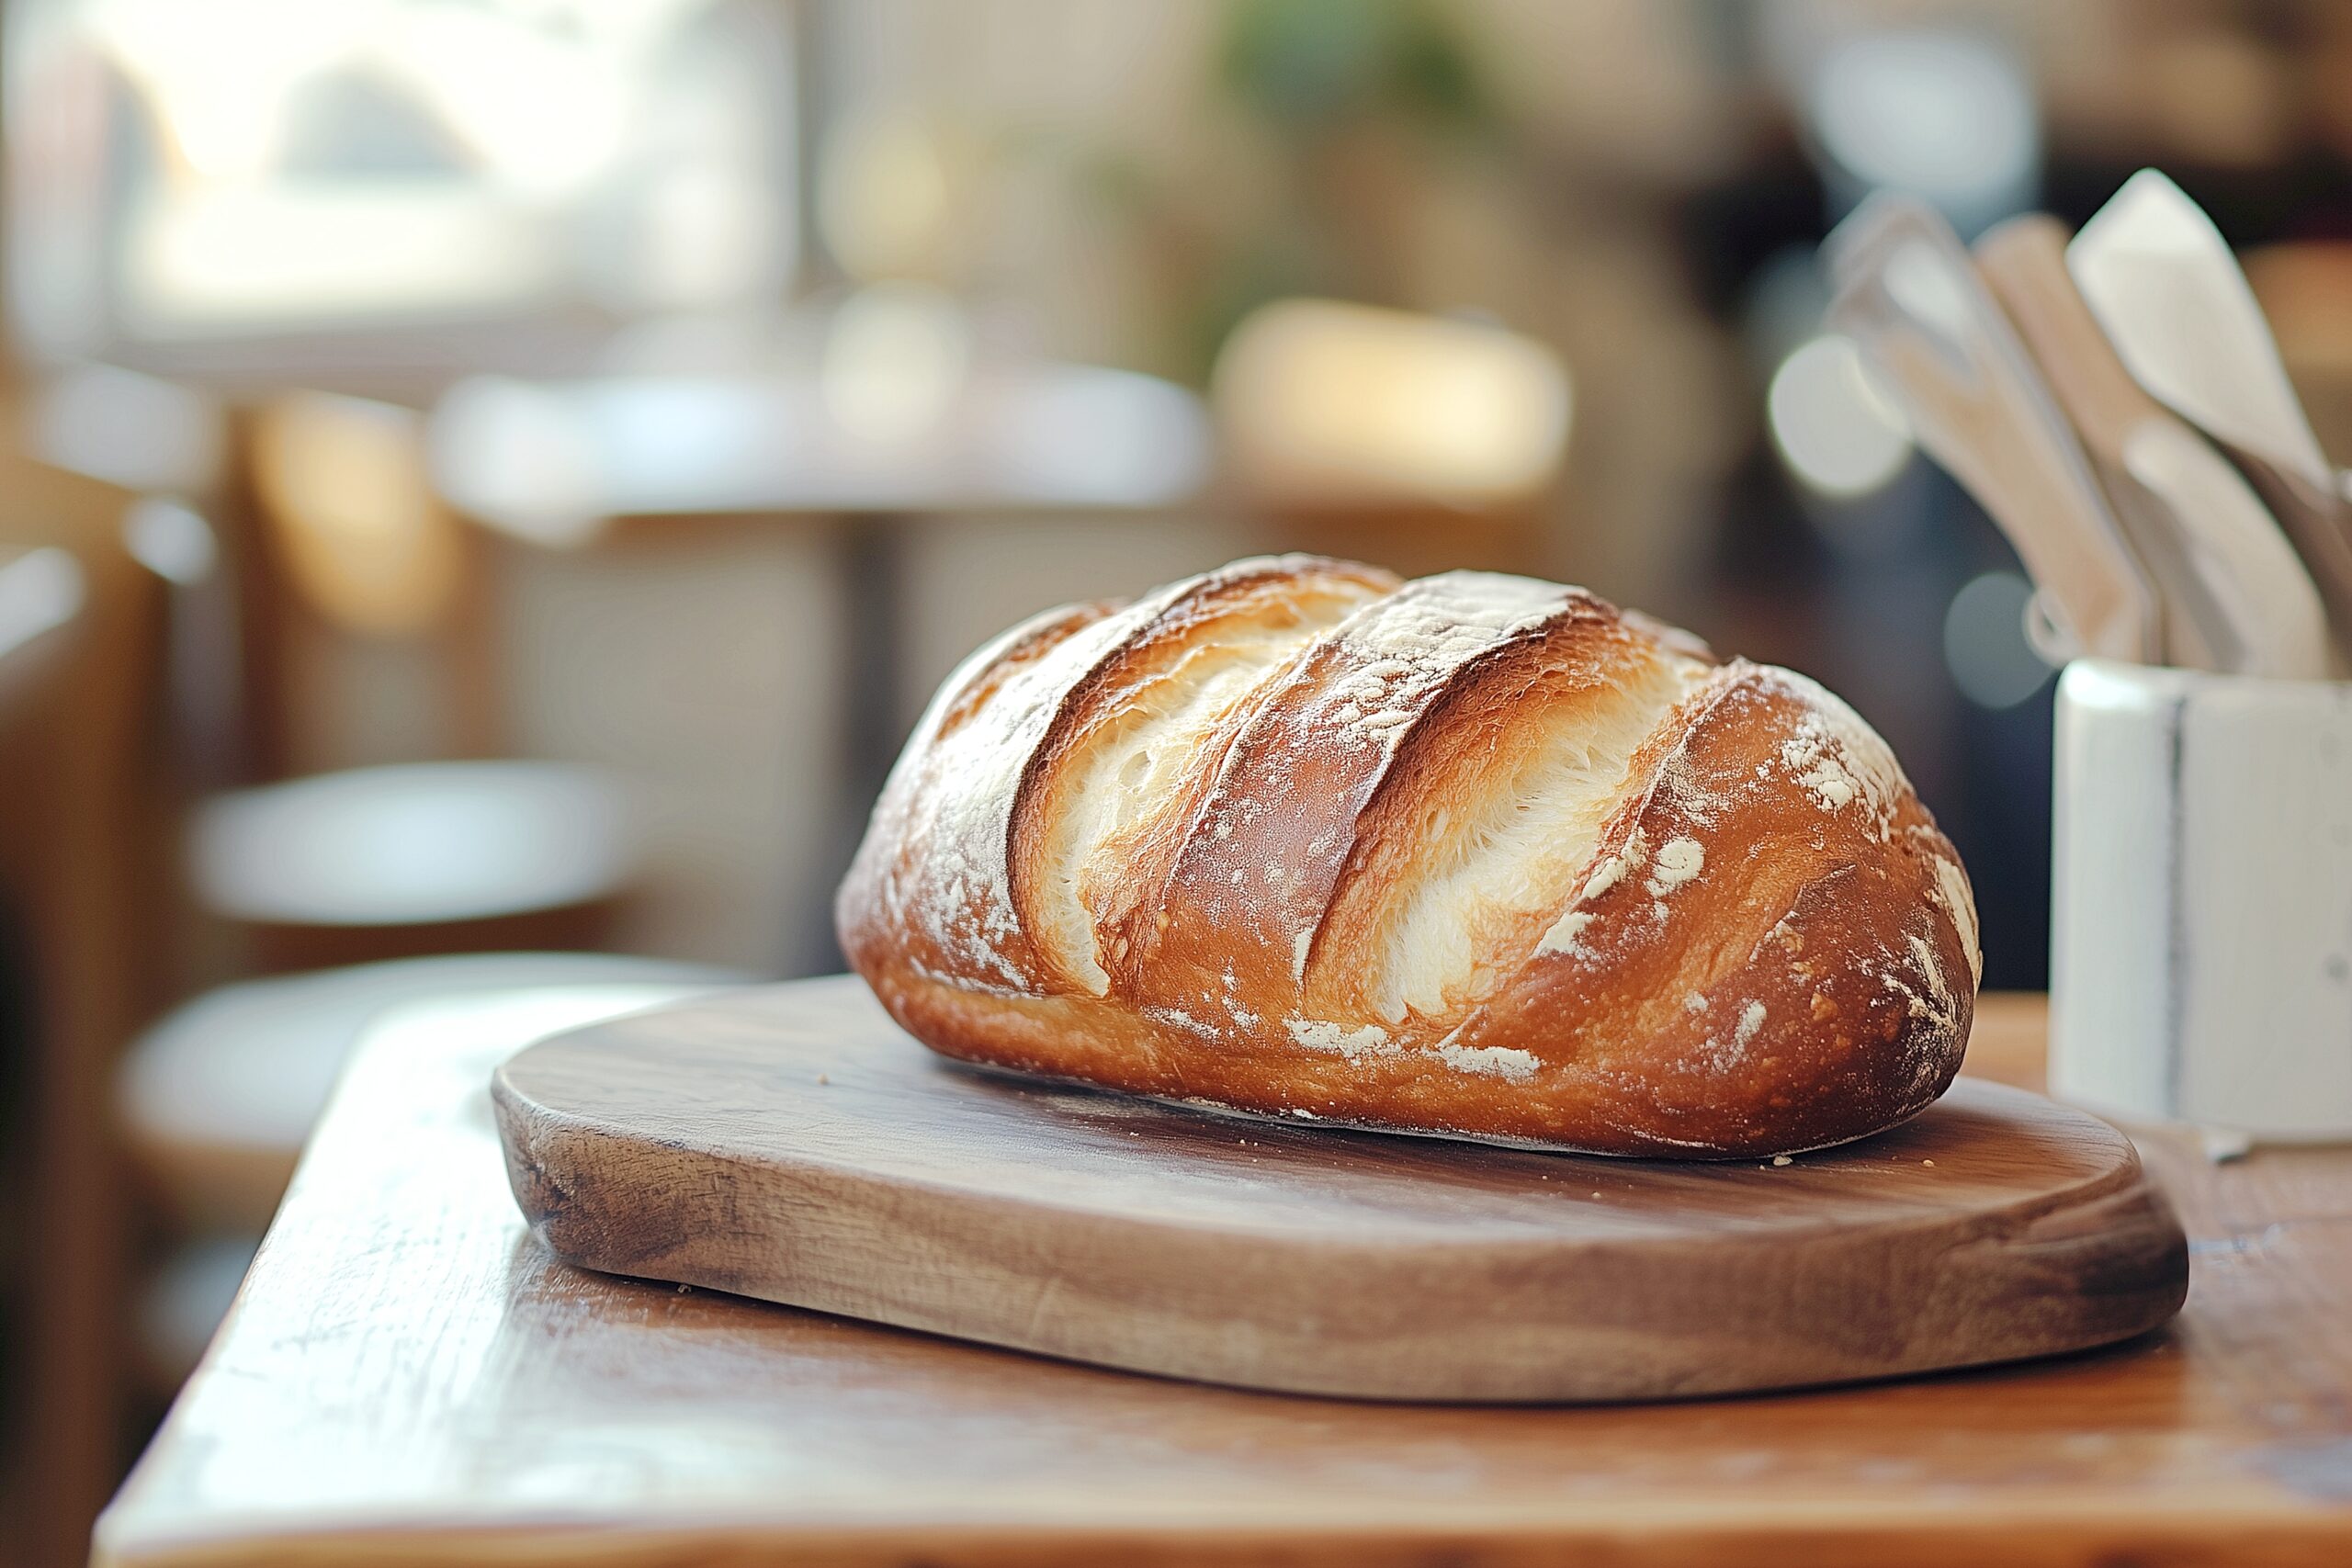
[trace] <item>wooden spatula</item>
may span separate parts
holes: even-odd
[[[2167,659],[2181,666],[2290,678],[2321,678],[2327,672],[2326,615],[2314,585],[2288,540],[2245,479],[2203,438],[2155,401],[2132,377],[2075,288],[2066,266],[2067,232],[2056,220],[2037,214],[2007,221],[1978,239],[1977,265],[2073,424],[2136,555],[2163,593]]]
[[[2338,649],[2352,649],[2352,516],[2278,354],[2275,339],[2236,259],[2207,214],[2161,172],[2144,169],[2129,180],[2067,246],[2069,273],[2127,368],[2148,392],[2209,435],[2242,470],[2287,533],[2327,606]]]
[[[2075,438],[2001,311],[1985,292],[1967,252],[1942,217],[1916,198],[1883,193],[1868,199],[1833,232],[1824,246],[1836,288],[1828,320],[1851,336],[1908,413],[1922,444],[1973,492],[2002,528],[2082,651],[2147,664],[2163,659],[2158,598],[2112,517]]]

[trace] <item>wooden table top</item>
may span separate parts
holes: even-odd
[[[555,1562],[1081,1563],[1815,1564],[2346,1563],[2352,1554],[2352,1150],[2274,1150],[2215,1168],[2177,1131],[2140,1138],[2192,1236],[2194,1280],[2183,1316],[2148,1339],[2075,1359],[1880,1386],[1669,1405],[1517,1409],[1381,1405],[1244,1393],[1061,1364],[728,1297],[585,1274],[554,1262],[525,1229],[507,1191],[484,1089],[491,1066],[535,1033],[662,992],[610,989],[447,1003],[390,1020],[365,1044],[322,1124],[230,1321],[96,1532],[97,1560],[114,1564]],[[1970,1070],[2026,1084],[2039,1077],[2043,1016],[2039,998],[1985,998]]]

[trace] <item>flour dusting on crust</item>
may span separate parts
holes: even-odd
[[[1643,866],[1647,857],[1647,847],[1642,829],[1636,826],[1618,852],[1602,859],[1589,874],[1572,903],[1537,942],[1536,953],[1580,953],[1579,939],[1596,917],[1585,908]]]
[[[1468,1047],[1454,1043],[1451,1035],[1435,1045],[1410,1051],[1376,1023],[1352,1027],[1323,1020],[1293,1018],[1283,1021],[1293,1040],[1309,1050],[1340,1055],[1350,1061],[1400,1060],[1410,1055],[1437,1062],[1456,1072],[1521,1083],[1531,1081],[1542,1065],[1540,1058],[1524,1049],[1500,1046]]]
[[[924,845],[924,864],[894,870],[883,882],[892,918],[922,931],[948,956],[1000,987],[1034,994],[1037,984],[1007,953],[1022,931],[1012,900],[1007,856],[1012,808],[1023,771],[1071,685],[1148,616],[1150,606],[1137,605],[1081,626],[1002,677],[987,700],[989,723],[947,724],[973,684],[994,676],[1008,656],[1069,613],[1053,612],[1015,628],[969,658],[941,689],[885,786],[884,804],[903,809],[907,818],[896,830]],[[910,769],[956,779],[956,788],[911,788]],[[1163,601],[1188,585],[1179,584],[1154,598]]]
[[[1704,847],[1696,840],[1685,837],[1673,839],[1660,848],[1646,889],[1654,896],[1662,897],[1697,877],[1704,867]]]
[[[1774,678],[1805,704],[1806,711],[1796,730],[1781,747],[1781,761],[1825,812],[1836,812],[1856,805],[1874,822],[1881,840],[1884,840],[1894,805],[1908,789],[1898,764],[1883,739],[1842,700],[1810,679],[1788,671],[1773,671]]]
[[[1390,1041],[1385,1029],[1371,1023],[1352,1027],[1330,1021],[1293,1017],[1283,1021],[1294,1042],[1307,1049],[1339,1055],[1351,1061],[1401,1055],[1401,1048]]]
[[[1972,982],[1982,983],[1982,964],[1977,919],[1971,890],[1963,872],[1953,860],[1930,848],[1928,852],[1935,878],[1931,893],[1952,921],[1960,935],[1971,973]]]
[[[1433,694],[1467,662],[1510,639],[1540,632],[1568,601],[1572,592],[1555,583],[1498,573],[1457,571],[1411,582],[1396,593],[1361,611],[1332,633],[1332,643],[1360,657],[1363,661],[1331,691],[1328,717],[1333,727],[1361,741],[1393,752]]]
[[[1499,1046],[1469,1047],[1448,1043],[1434,1047],[1434,1054],[1451,1066],[1462,1072],[1492,1076],[1515,1083],[1525,1083],[1532,1078],[1541,1064],[1534,1055],[1522,1049]]]

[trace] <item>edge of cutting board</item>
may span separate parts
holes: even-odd
[[[2106,1122],[2019,1089],[1968,1079],[1904,1128],[1781,1166],[1622,1160],[1233,1119],[1063,1084],[979,1074],[935,1056],[899,1030],[855,978],[840,976],[695,999],[553,1037],[522,1052],[496,1073],[492,1098],[514,1195],[534,1233],[569,1262],[1113,1367],[1249,1387],[1367,1398],[1508,1403],[1668,1398],[1868,1380],[2078,1350],[2147,1332],[2177,1312],[2187,1290],[2186,1240],[2127,1139]]]

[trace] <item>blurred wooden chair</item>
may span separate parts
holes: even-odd
[[[350,1044],[378,1014],[412,1000],[548,986],[731,984],[749,977],[716,967],[601,953],[454,953],[244,982],[213,990],[176,1010],[140,1036],[127,1055],[116,1084],[116,1106],[133,1156],[159,1201],[190,1235],[258,1235],[273,1215],[317,1113],[325,1103]]]
[[[617,783],[582,766],[526,761],[448,761],[382,766],[315,776],[215,795],[197,806],[187,833],[188,880],[199,907],[243,928],[247,970],[276,973],[438,953],[602,947],[634,866],[630,806]]]
[[[175,1389],[234,1291],[351,1042],[378,1012],[422,998],[544,985],[717,984],[744,978],[726,970],[602,953],[637,869],[631,801],[609,775],[570,763],[496,758],[507,735],[480,544],[424,485],[419,416],[398,404],[295,392],[242,410],[232,421],[226,482],[216,500],[220,570],[234,592],[237,755],[191,805],[182,845],[184,883],[212,944],[210,972],[270,976],[211,988],[157,1021],[132,1044],[116,1081],[116,1112],[151,1205],[170,1239],[136,1293],[138,1358],[155,1393]]]
[[[120,1357],[126,1219],[109,1115],[109,1075],[122,1044],[153,1003],[171,900],[154,896],[168,839],[168,817],[152,793],[151,750],[162,602],[159,585],[123,548],[120,525],[130,497],[117,488],[31,462],[0,442],[0,891],[15,942],[6,958],[29,997],[23,1040],[28,1181],[6,1184],[30,1199],[19,1279],[7,1282],[17,1320],[0,1339],[24,1382],[18,1430],[31,1437],[15,1467],[0,1462],[0,1518],[21,1528],[20,1552],[34,1563],[81,1560],[88,1525],[129,1456]],[[21,1473],[21,1499],[6,1496],[10,1469]]]
[[[191,819],[187,865],[198,904],[232,932],[223,966],[234,972],[279,972],[455,952],[600,948],[633,867],[628,804],[607,775],[555,761],[496,761],[510,738],[482,543],[435,497],[426,475],[422,415],[397,403],[300,391],[268,399],[235,417],[221,504],[221,557],[236,592],[241,755],[230,776],[245,786],[198,802]]]
[[[240,604],[246,783],[264,783],[383,762],[497,756],[507,735],[483,541],[436,498],[427,476],[423,415],[400,404],[317,392],[287,392],[243,411],[234,418],[222,512],[225,549]]]
[[[545,987],[713,986],[744,983],[749,977],[715,967],[599,953],[517,952],[457,954],[388,962],[241,983],[211,991],[175,1010],[140,1036],[126,1056],[116,1083],[116,1110],[143,1185],[179,1238],[147,1274],[136,1296],[134,1332],[141,1367],[153,1391],[168,1394],[185,1379],[234,1294],[351,1047],[378,1016],[413,1002]]]

